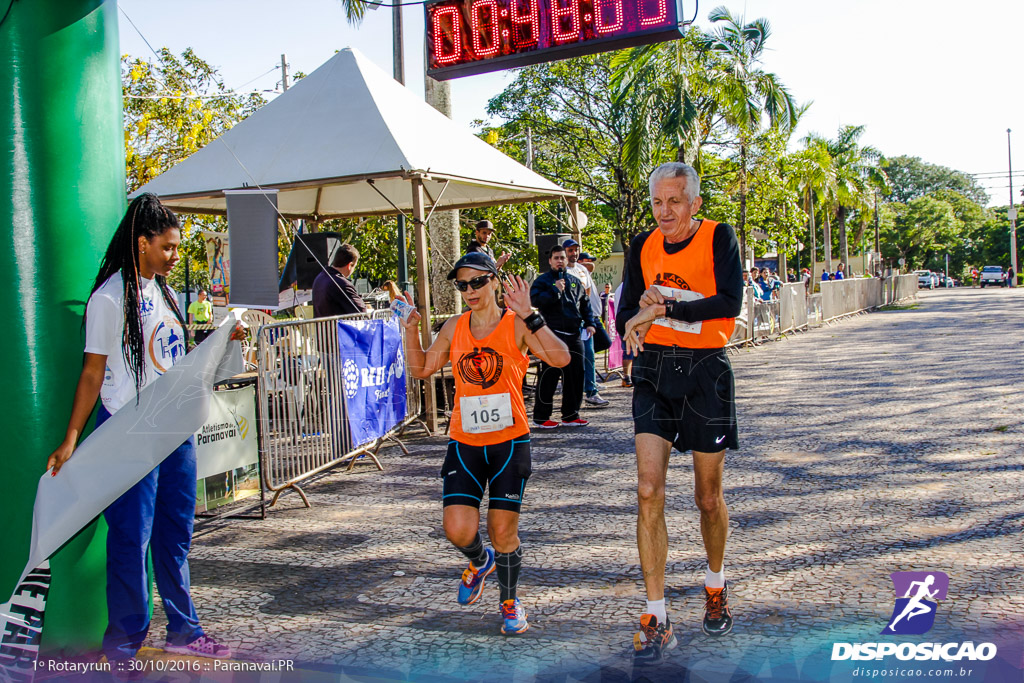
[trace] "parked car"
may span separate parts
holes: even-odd
[[[939,281],[939,286],[949,288],[956,286],[956,282],[953,278],[943,274],[938,275]]]
[[[939,285],[939,279],[937,275],[927,270],[914,271],[918,276],[919,284],[919,288],[924,288],[933,289]]]
[[[995,285],[1003,287],[1007,287],[1007,278],[1001,266],[995,265],[990,265],[983,268],[980,275],[980,285],[983,289],[987,285]]]

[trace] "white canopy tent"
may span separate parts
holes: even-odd
[[[335,217],[381,215],[414,208],[410,180],[421,179],[428,207],[451,209],[542,200],[576,196],[503,154],[437,111],[355,50],[346,48],[270,103],[202,149],[138,190],[159,194],[164,204],[182,213],[225,214],[224,190],[249,188],[278,189],[278,207],[283,217],[320,221]]]
[[[271,102],[203,148],[136,191],[157,193],[166,206],[183,213],[226,215],[225,191],[245,189],[277,190],[278,211],[283,218],[318,222],[332,218],[392,214],[411,211],[417,259],[417,297],[421,315],[429,321],[430,298],[426,220],[434,209],[453,209],[557,199],[567,201],[572,226],[579,225],[576,194],[551,182],[503,154],[433,108],[353,49],[347,47]],[[429,325],[423,325],[422,336],[425,347],[431,340]],[[433,383],[426,383],[428,405],[433,405]],[[432,430],[436,423],[433,411],[428,411],[428,423]]]

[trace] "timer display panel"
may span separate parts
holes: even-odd
[[[425,5],[428,76],[442,80],[679,38],[682,33],[680,0],[434,0]]]

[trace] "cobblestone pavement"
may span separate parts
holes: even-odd
[[[1024,383],[1024,291],[956,289],[922,293],[916,307],[866,314],[731,355],[737,379],[741,449],[726,456],[725,494],[732,521],[726,563],[736,624],[732,634],[716,641],[700,633],[703,557],[688,458],[674,453],[669,473],[667,598],[680,643],[658,669],[633,672],[630,641],[644,602],[635,538],[635,472],[629,390],[612,385],[602,391],[612,405],[585,412],[593,426],[579,431],[555,430],[534,435],[534,474],[528,485],[521,534],[525,554],[520,593],[533,627],[521,637],[500,636],[495,576],[476,605],[463,608],[455,603],[456,584],[465,563],[440,530],[439,473],[446,438],[412,439],[408,457],[393,449],[384,452],[385,472],[366,466],[328,476],[306,489],[313,507],[305,510],[296,495],[285,496],[265,521],[234,521],[197,534],[191,558],[194,597],[206,630],[233,644],[242,659],[290,657],[312,670],[344,667],[386,678],[553,680],[789,680],[794,678],[850,680],[854,662],[829,662],[832,641],[876,641],[893,608],[892,571],[936,570],[948,573],[951,587],[926,641],[997,640],[1005,658],[1024,638],[1024,517],[1021,409]]]

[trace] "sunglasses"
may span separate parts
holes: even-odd
[[[487,285],[493,276],[491,274],[487,274],[472,279],[468,281],[454,280],[453,283],[456,289],[461,292],[466,292],[471,288],[474,290],[478,290]]]

